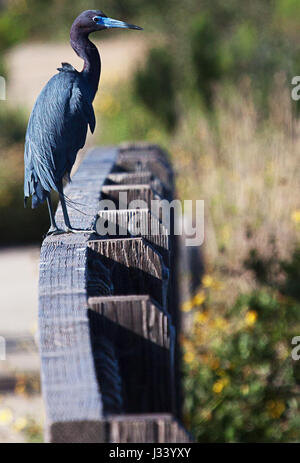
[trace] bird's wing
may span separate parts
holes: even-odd
[[[81,88],[77,86],[74,86],[73,88],[71,100],[71,104],[73,108],[74,109],[83,115],[85,119],[89,125],[91,132],[94,133],[96,122],[93,106],[92,105],[88,100]]]
[[[38,98],[31,115],[27,129],[24,160],[25,164],[25,176],[24,189],[25,197],[37,192],[41,186],[45,191],[58,190],[62,178],[65,174],[70,172],[75,161],[78,150],[84,146],[86,138],[88,124],[93,133],[95,126],[95,117],[93,107],[87,96],[80,74],[69,69],[68,72],[61,72],[53,77],[44,88]]]

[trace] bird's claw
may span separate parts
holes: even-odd
[[[64,230],[57,228],[53,228],[51,227],[47,233],[46,236],[53,236],[63,234],[67,233],[66,232],[66,230]]]

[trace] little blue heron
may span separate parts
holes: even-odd
[[[51,225],[49,233],[61,233],[65,230],[59,230],[56,224],[51,199],[51,190],[57,191],[61,202],[66,230],[74,233],[87,231],[73,228],[70,223],[63,188],[63,178],[70,179],[70,173],[78,152],[85,145],[88,126],[93,134],[96,122],[92,104],[99,85],[101,66],[100,56],[96,46],[89,39],[89,34],[93,32],[111,28],[143,29],[137,26],[109,18],[101,10],[87,10],[78,16],[71,27],[70,42],[73,49],[84,61],[83,71],[79,72],[67,63],[62,63],[62,67],[58,69],[59,73],[53,76],[41,92],[35,104],[29,120],[26,136],[24,159],[25,170],[24,179],[24,201],[26,206],[27,197],[32,196],[32,209],[47,200]]]

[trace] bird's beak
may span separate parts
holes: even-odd
[[[102,17],[100,18],[99,16],[99,20],[98,24],[101,25],[105,26],[107,28],[122,28],[140,30],[144,30],[141,27],[121,21],[110,18]]]

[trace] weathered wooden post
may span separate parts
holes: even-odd
[[[47,237],[43,242],[40,262],[39,317],[42,389],[46,408],[46,437],[49,442],[189,442],[190,437],[179,423],[181,411],[178,338],[180,326],[176,295],[175,240],[171,230],[150,212],[151,201],[155,199],[172,199],[174,190],[172,170],[164,153],[156,146],[133,145],[121,148],[97,148],[88,153],[66,190],[69,199],[80,204],[69,213],[73,227],[89,230],[97,225],[114,225],[117,236],[101,236],[97,233],[67,234]],[[126,194],[129,201],[144,200],[145,208],[127,209],[127,204],[118,201],[120,192]],[[117,205],[116,210],[101,210],[100,199],[106,199]],[[60,205],[56,215],[58,225],[63,219]]]

